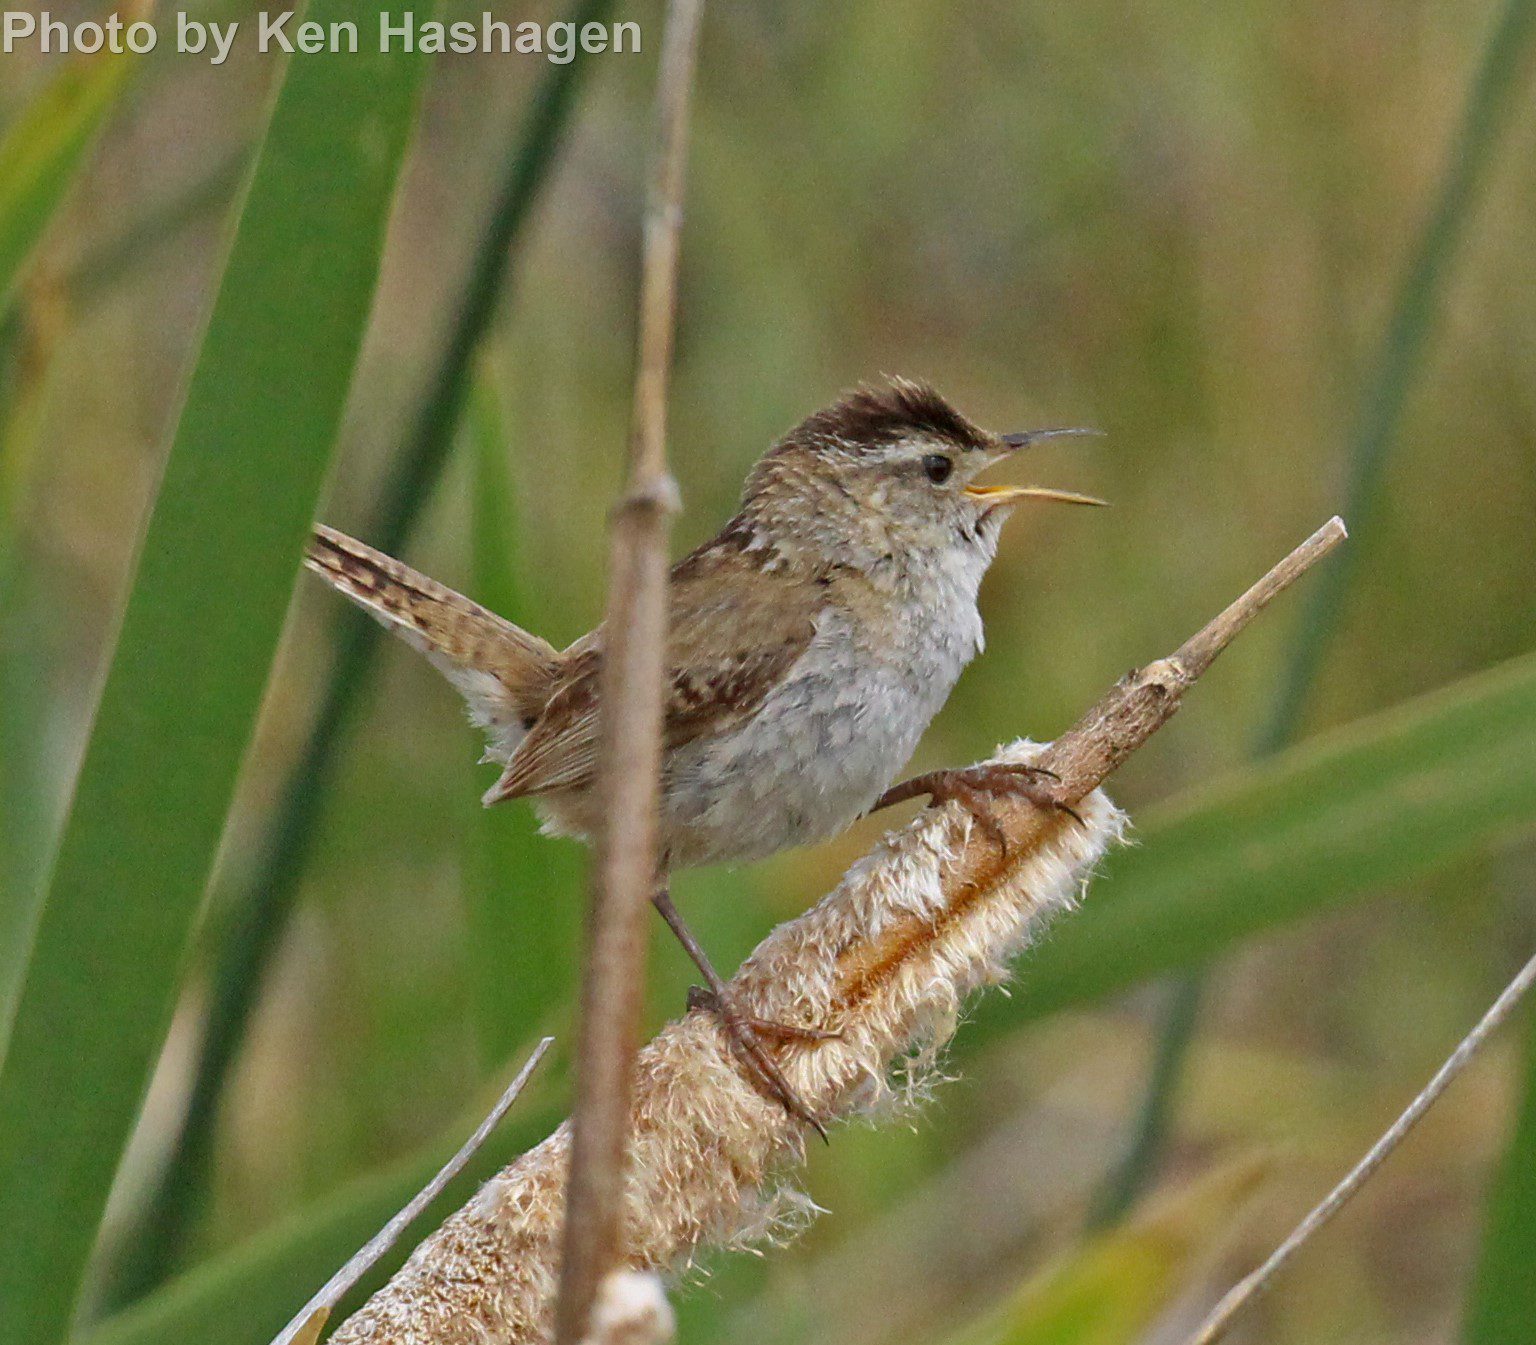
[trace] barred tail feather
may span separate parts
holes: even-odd
[[[465,697],[472,720],[488,734],[488,757],[505,762],[543,706],[563,659],[554,646],[396,560],[334,529],[317,525],[305,553],[304,564],[430,660]]]

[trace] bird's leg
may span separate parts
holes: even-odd
[[[707,983],[705,988],[695,987],[688,996],[689,1008],[706,1008],[717,1016],[741,1054],[755,1080],[784,1106],[788,1113],[815,1129],[825,1141],[828,1135],[823,1124],[792,1089],[761,1040],[764,1035],[784,1040],[819,1041],[838,1037],[839,1033],[770,1022],[741,1013],[734,1007],[727,986],[673,903],[666,883],[660,883],[651,901]]]
[[[991,800],[999,795],[1021,796],[1045,810],[1065,812],[1081,825],[1084,819],[1072,806],[1059,798],[1054,787],[1060,780],[1055,773],[1042,767],[1010,763],[990,763],[963,768],[930,772],[897,784],[880,796],[868,811],[874,812],[912,798],[927,795],[935,805],[953,801],[960,803],[1005,856],[1009,850],[1006,836],[991,809]]]

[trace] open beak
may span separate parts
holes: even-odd
[[[1084,494],[1044,487],[1028,486],[1021,487],[1000,485],[996,486],[966,486],[964,493],[974,499],[983,500],[995,505],[1015,502],[1026,498],[1048,500],[1072,504],[1103,507],[1109,503],[1102,499]]]
[[[974,499],[983,500],[993,505],[1009,504],[1028,498],[1091,506],[1106,506],[1107,502],[1098,498],[1078,493],[1037,486],[989,486],[967,485],[964,493]],[[1072,436],[1098,436],[1102,431],[1085,428],[1053,428],[1026,432],[1004,434],[998,437],[1006,447],[1009,457],[1014,452],[1049,438]]]

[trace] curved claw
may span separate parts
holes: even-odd
[[[760,1039],[764,1035],[777,1036],[784,1040],[817,1041],[840,1038],[840,1032],[806,1028],[759,1019],[741,1013],[723,997],[710,990],[696,986],[689,989],[687,1004],[690,1009],[701,1009],[711,1013],[718,1019],[741,1057],[755,1083],[780,1103],[789,1114],[816,1131],[824,1142],[830,1143],[828,1132],[824,1124],[792,1088]]]
[[[1047,779],[1059,785],[1061,777],[1047,768],[1024,764],[993,763],[958,769],[937,771],[915,777],[888,790],[873,806],[872,812],[913,797],[927,794],[935,805],[951,801],[960,803],[1006,858],[1009,851],[1006,835],[990,809],[989,797],[1010,794],[1025,798],[1041,808],[1066,813],[1080,825],[1086,826],[1085,820],[1075,807],[1059,799],[1054,791],[1040,782]]]

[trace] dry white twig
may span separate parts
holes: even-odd
[[[780,1063],[789,1084],[820,1116],[846,1117],[911,1098],[931,1077],[927,1067],[953,1032],[966,995],[1005,978],[1009,961],[1055,914],[1074,903],[1100,855],[1120,835],[1125,819],[1097,787],[1106,774],[1175,712],[1184,693],[1254,614],[1344,536],[1335,519],[1174,655],[1124,677],[1075,727],[1051,745],[1016,743],[998,759],[1045,766],[1061,777],[1057,792],[1082,819],[1017,798],[999,799],[994,816],[1008,842],[1006,853],[955,804],[929,810],[879,843],[813,910],[773,931],[736,974],[730,993],[747,1013],[770,1020],[839,1030],[838,1039],[781,1047]],[[698,1010],[667,1026],[640,1054],[634,1094],[622,1250],[630,1267],[666,1273],[707,1247],[731,1247],[789,1232],[815,1208],[781,1181],[785,1168],[803,1155],[804,1130],[777,1101],[759,1094],[715,1016]],[[485,1185],[336,1336],[335,1345],[543,1345],[551,1339],[571,1133],[566,1125]]]
[[[473,1134],[414,1198],[410,1201],[313,1296],[275,1339],[271,1345],[313,1345],[338,1302],[391,1248],[405,1230],[431,1204],[477,1152],[514,1103],[554,1040],[547,1036],[539,1042],[524,1065]]]
[[[679,493],[667,469],[665,445],[667,392],[672,352],[689,103],[703,0],[669,0],[658,78],[656,148],[644,235],[637,363],[628,484],[612,520],[609,590],[601,680],[597,791],[602,821],[597,837],[587,955],[583,964],[573,1150],[557,1336],[563,1345],[573,1345],[585,1335],[594,1296],[604,1275],[619,1263],[626,1140],[641,999],[647,904],[656,880],[669,555],[667,534]]]
[[[1191,1345],[1212,1345],[1221,1340],[1244,1307],[1265,1289],[1302,1246],[1340,1211],[1398,1146],[1470,1062],[1492,1033],[1504,1023],[1523,996],[1536,984],[1536,957],[1530,958],[1472,1030],[1466,1035],[1425,1087],[1362,1158],[1259,1267],[1227,1292],[1191,1339]]]

